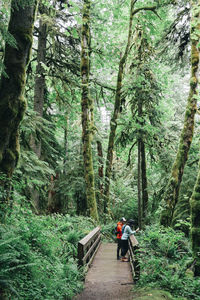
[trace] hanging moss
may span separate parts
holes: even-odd
[[[194,16],[194,12],[193,14],[191,24],[191,67],[190,88],[186,110],[185,114],[184,125],[181,135],[178,150],[174,164],[173,164],[171,173],[166,189],[163,200],[164,204],[163,209],[160,220],[161,225],[168,226],[172,224],[173,220],[173,216],[178,199],[180,187],[184,170],[185,165],[187,161],[191,143],[193,138],[194,126],[194,119],[197,108],[197,100],[198,90],[197,92],[198,78],[199,56],[198,44],[200,36],[199,33],[200,25],[199,18],[199,14]],[[197,4],[200,5],[200,4],[195,1],[192,1],[192,5],[193,11]],[[193,31],[198,35],[198,39],[193,37]]]

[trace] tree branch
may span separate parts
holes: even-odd
[[[135,9],[132,14],[133,15],[137,14],[138,12],[143,10],[147,11],[151,11],[155,14],[157,15],[156,16],[160,19],[161,19],[157,12],[156,12],[157,6],[154,6],[150,7],[143,7]]]
[[[131,147],[129,151],[127,164],[127,168],[130,164],[130,158],[132,150],[136,144],[138,142],[136,141]]]

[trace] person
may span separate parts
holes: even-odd
[[[124,225],[123,232],[121,239],[121,253],[122,257],[121,260],[122,262],[127,261],[128,261],[127,257],[126,256],[128,249],[128,239],[130,235],[133,235],[140,230],[139,229],[138,227],[134,232],[132,229],[132,227],[134,224],[135,223],[134,220],[130,219],[130,221],[129,219],[126,225]]]
[[[121,245],[122,229],[123,225],[125,224],[126,220],[123,216],[117,224],[117,260],[120,260],[120,255]]]

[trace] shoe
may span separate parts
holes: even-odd
[[[130,261],[126,258],[122,258],[121,261],[123,262],[127,262]]]

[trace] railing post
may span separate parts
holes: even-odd
[[[78,243],[78,264],[79,266],[83,266],[83,262],[84,252],[84,248],[83,243],[82,245],[79,241]]]
[[[129,239],[129,245],[130,261],[133,275],[134,279],[134,281],[138,281],[140,277],[140,266],[139,261],[136,254],[139,252],[139,244],[137,240],[134,235],[131,235]]]
[[[101,242],[101,238],[100,227],[96,227],[96,228],[91,231],[91,232],[78,242],[78,252],[77,256],[78,260],[78,265],[81,266],[87,265],[87,267],[89,267],[99,247]]]

